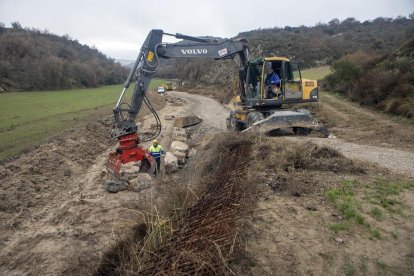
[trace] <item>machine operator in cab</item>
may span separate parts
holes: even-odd
[[[273,99],[279,94],[278,90],[280,86],[280,79],[277,74],[273,71],[272,64],[271,62],[267,62],[265,65],[266,73],[265,83],[266,91],[266,98],[269,99]]]

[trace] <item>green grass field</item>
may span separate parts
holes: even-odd
[[[324,66],[322,67],[318,67],[302,70],[301,71],[302,78],[307,79],[316,80],[320,80],[324,78],[327,75],[331,73],[330,67],[328,66]]]
[[[0,94],[0,161],[12,156],[16,155],[27,149],[40,144],[43,140],[52,136],[79,123],[84,121],[93,114],[110,114],[122,90],[122,85],[114,85],[98,88],[74,90],[36,92],[22,92],[6,93]],[[153,79],[149,89],[152,90],[161,85],[164,80],[158,79]],[[133,85],[131,84],[126,97],[130,96],[133,90]]]

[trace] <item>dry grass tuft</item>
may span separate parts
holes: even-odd
[[[259,181],[267,184],[273,190],[277,192],[299,195],[321,192],[329,185],[329,182],[323,182],[319,181],[321,175],[342,173],[349,174],[361,174],[365,172],[363,167],[351,160],[344,157],[341,153],[329,147],[321,147],[313,143],[309,142],[298,143],[290,142],[284,139],[277,139],[264,137],[261,143],[255,143],[256,162],[251,170],[260,172]]]

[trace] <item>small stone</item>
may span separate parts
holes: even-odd
[[[192,157],[195,156],[195,155],[197,151],[197,150],[193,148],[191,149],[190,150],[188,154],[188,157]]]
[[[317,211],[317,208],[314,206],[307,206],[306,209],[310,211]]]
[[[336,242],[340,243],[344,243],[344,240],[341,238],[340,237],[336,237],[335,240]]]

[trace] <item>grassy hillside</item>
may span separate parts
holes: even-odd
[[[73,126],[87,120],[92,116],[94,118],[111,115],[112,108],[114,107],[122,89],[122,85],[114,85],[98,88],[57,91],[31,92],[0,93],[0,161],[12,156],[19,154],[23,151],[39,144],[45,139]],[[151,83],[150,90],[153,90],[164,81],[160,79],[154,79]],[[131,86],[126,96],[129,97],[132,93],[133,87]]]
[[[323,67],[308,68],[310,69],[301,70],[301,74],[303,79],[320,80],[322,79],[331,72],[331,70],[329,66],[321,66]]]
[[[80,88],[95,87],[103,85],[119,84],[126,78],[127,70],[107,57],[96,49],[79,43],[78,41],[66,36],[59,36],[51,34],[46,31],[41,31],[34,29],[23,28],[17,23],[13,23],[13,28],[6,28],[0,25],[0,92],[5,91],[13,91],[50,90]]]
[[[414,39],[412,39],[388,55],[379,55],[375,53],[359,51],[355,53],[345,56],[332,65],[332,73],[326,77],[327,89],[341,94],[362,105],[371,107],[396,115],[400,115],[409,118],[414,118]]]

